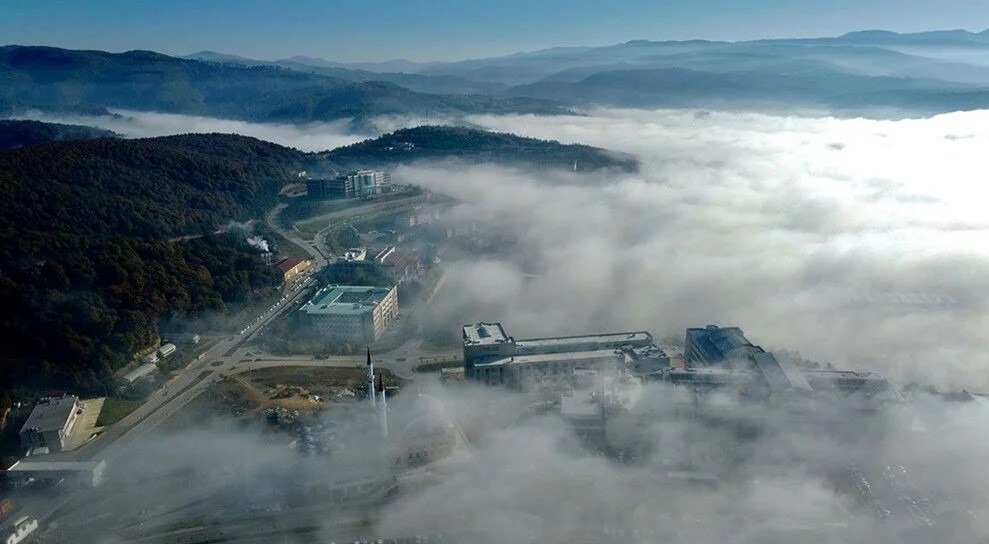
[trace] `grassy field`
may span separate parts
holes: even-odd
[[[107,397],[104,402],[102,409],[97,419],[96,426],[100,427],[110,425],[119,421],[138,408],[142,403],[142,401],[129,400]]]
[[[301,222],[296,224],[296,229],[303,235],[311,239],[320,231],[324,229],[332,223],[338,222],[340,219],[318,219],[309,221]]]
[[[311,256],[305,249],[288,240],[276,232],[275,231],[271,231],[270,235],[278,248],[279,256],[289,257],[303,259],[309,259]]]

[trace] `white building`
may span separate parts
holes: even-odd
[[[397,287],[386,288],[366,286],[351,286],[331,285],[320,290],[310,301],[300,308],[300,312],[306,316],[314,332],[328,339],[341,342],[354,342],[369,344],[377,340],[398,316]]]
[[[158,371],[157,365],[153,363],[145,363],[132,370],[123,376],[122,379],[127,385],[131,385],[137,382],[152,376]]]
[[[372,170],[359,170],[347,176],[350,182],[354,195],[359,197],[380,194],[391,184],[391,175],[387,172]]]
[[[95,487],[99,486],[102,482],[106,464],[105,460],[95,461],[36,461],[25,459],[17,462],[5,471],[6,477],[16,485],[24,485],[32,481],[57,482],[64,480],[71,480],[75,482]]]
[[[521,388],[541,380],[572,376],[576,369],[609,366],[628,366],[634,369],[649,370],[669,366],[669,359],[661,349],[654,344],[651,334],[645,331],[624,332],[562,337],[527,339],[517,339],[507,334],[501,323],[477,323],[463,327],[464,363],[465,378],[489,385],[508,385]]]
[[[73,395],[68,395],[60,397],[49,397],[41,399],[32,411],[19,433],[21,445],[28,450],[45,447],[53,452],[63,450],[66,446],[68,439],[77,420],[83,409],[78,397]]]
[[[163,358],[167,357],[174,353],[177,349],[175,345],[170,343],[166,343],[160,347],[158,351],[159,355]]]
[[[5,540],[6,544],[17,544],[25,539],[37,529],[39,525],[36,519],[24,516],[15,521],[11,527],[12,533],[9,534]]]

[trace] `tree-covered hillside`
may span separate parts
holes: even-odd
[[[0,217],[0,302],[5,310],[0,320],[0,336],[7,339],[0,364],[0,385],[5,393],[22,388],[67,387],[91,393],[130,358],[131,353],[154,342],[159,318],[225,311],[229,305],[244,303],[280,281],[278,275],[244,242],[242,234],[214,235],[173,243],[167,237],[195,233],[210,233],[228,220],[255,217],[273,204],[280,186],[307,158],[307,154],[250,138],[227,135],[188,135],[140,140],[100,140],[64,142],[0,153],[0,191],[6,210]]]
[[[0,151],[4,151],[24,147],[29,147],[51,142],[60,141],[113,138],[118,137],[116,133],[106,130],[87,126],[50,123],[28,120],[0,120]]]
[[[34,227],[84,234],[147,237],[166,237],[214,231],[222,223],[256,216],[272,205],[283,181],[308,158],[304,153],[252,138],[217,134],[195,134],[136,140],[93,140],[22,149],[0,155],[0,196],[6,204],[3,223],[30,229]]]
[[[509,165],[563,169],[572,169],[575,162],[581,171],[611,168],[633,171],[639,166],[633,156],[584,145],[568,144],[462,127],[442,126],[421,126],[415,128],[399,130],[383,136],[336,149],[322,155],[330,166],[339,170],[372,166],[385,167],[418,162],[454,159],[472,163],[488,162]]]

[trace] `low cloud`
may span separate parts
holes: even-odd
[[[713,323],[742,326],[752,340],[769,349],[788,348],[809,358],[843,367],[879,371],[896,380],[919,380],[978,389],[989,389],[984,351],[989,335],[986,294],[989,290],[989,221],[984,211],[984,173],[989,170],[989,110],[898,121],[794,117],[719,112],[602,110],[586,117],[482,116],[470,120],[489,129],[605,147],[638,155],[644,164],[639,174],[535,174],[490,166],[447,168],[403,168],[395,175],[462,200],[455,213],[519,242],[506,254],[448,262],[448,278],[437,306],[436,322],[453,324],[481,319],[502,321],[516,337],[644,328],[659,337],[682,336],[684,327]]]
[[[265,123],[258,123],[198,116],[164,113],[123,110],[113,110],[114,115],[97,116],[53,114],[41,111],[28,111],[16,118],[62,123],[93,126],[110,130],[129,138],[140,138],[189,133],[230,133],[253,137],[306,151],[324,151],[363,140],[370,136],[351,133],[348,128],[349,120],[301,125]]]

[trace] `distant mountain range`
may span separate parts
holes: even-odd
[[[307,73],[275,66],[246,66],[224,62],[203,62],[172,57],[148,51],[134,51],[118,54],[95,51],[78,51],[44,47],[0,46],[0,114],[33,109],[89,112],[99,108],[117,108],[200,115],[256,121],[301,123],[350,118],[366,118],[382,115],[453,116],[477,113],[516,113],[557,114],[567,112],[553,103],[537,99],[461,94],[431,94],[414,91],[386,81],[354,81],[317,73]]]
[[[989,107],[989,30],[977,33],[960,30],[935,31],[906,34],[870,29],[827,38],[757,40],[744,42],[635,40],[604,47],[559,47],[504,56],[453,62],[415,63],[404,61],[378,64],[389,71],[364,64],[342,64],[305,56],[270,62],[200,53],[195,56],[215,62],[235,62],[242,65],[274,65],[303,72],[317,72],[352,81],[384,80],[419,91],[484,93],[501,97],[542,99],[568,106],[775,108],[808,107],[850,114],[892,109],[921,114]]]
[[[844,115],[916,115],[989,107],[989,33],[952,30],[905,34],[871,29],[829,38],[756,40],[745,42],[635,40],[603,47],[559,47],[504,56],[452,62],[418,63],[403,60],[348,64],[301,56],[267,62],[207,50],[183,59],[146,51],[114,53],[17,46],[0,47],[0,116],[36,109],[55,112],[92,113],[114,108],[188,114],[266,122],[302,123],[353,118],[355,127],[369,127],[368,121],[383,115],[458,118],[472,114],[523,114],[556,115],[596,106],[774,109],[813,108]]]

